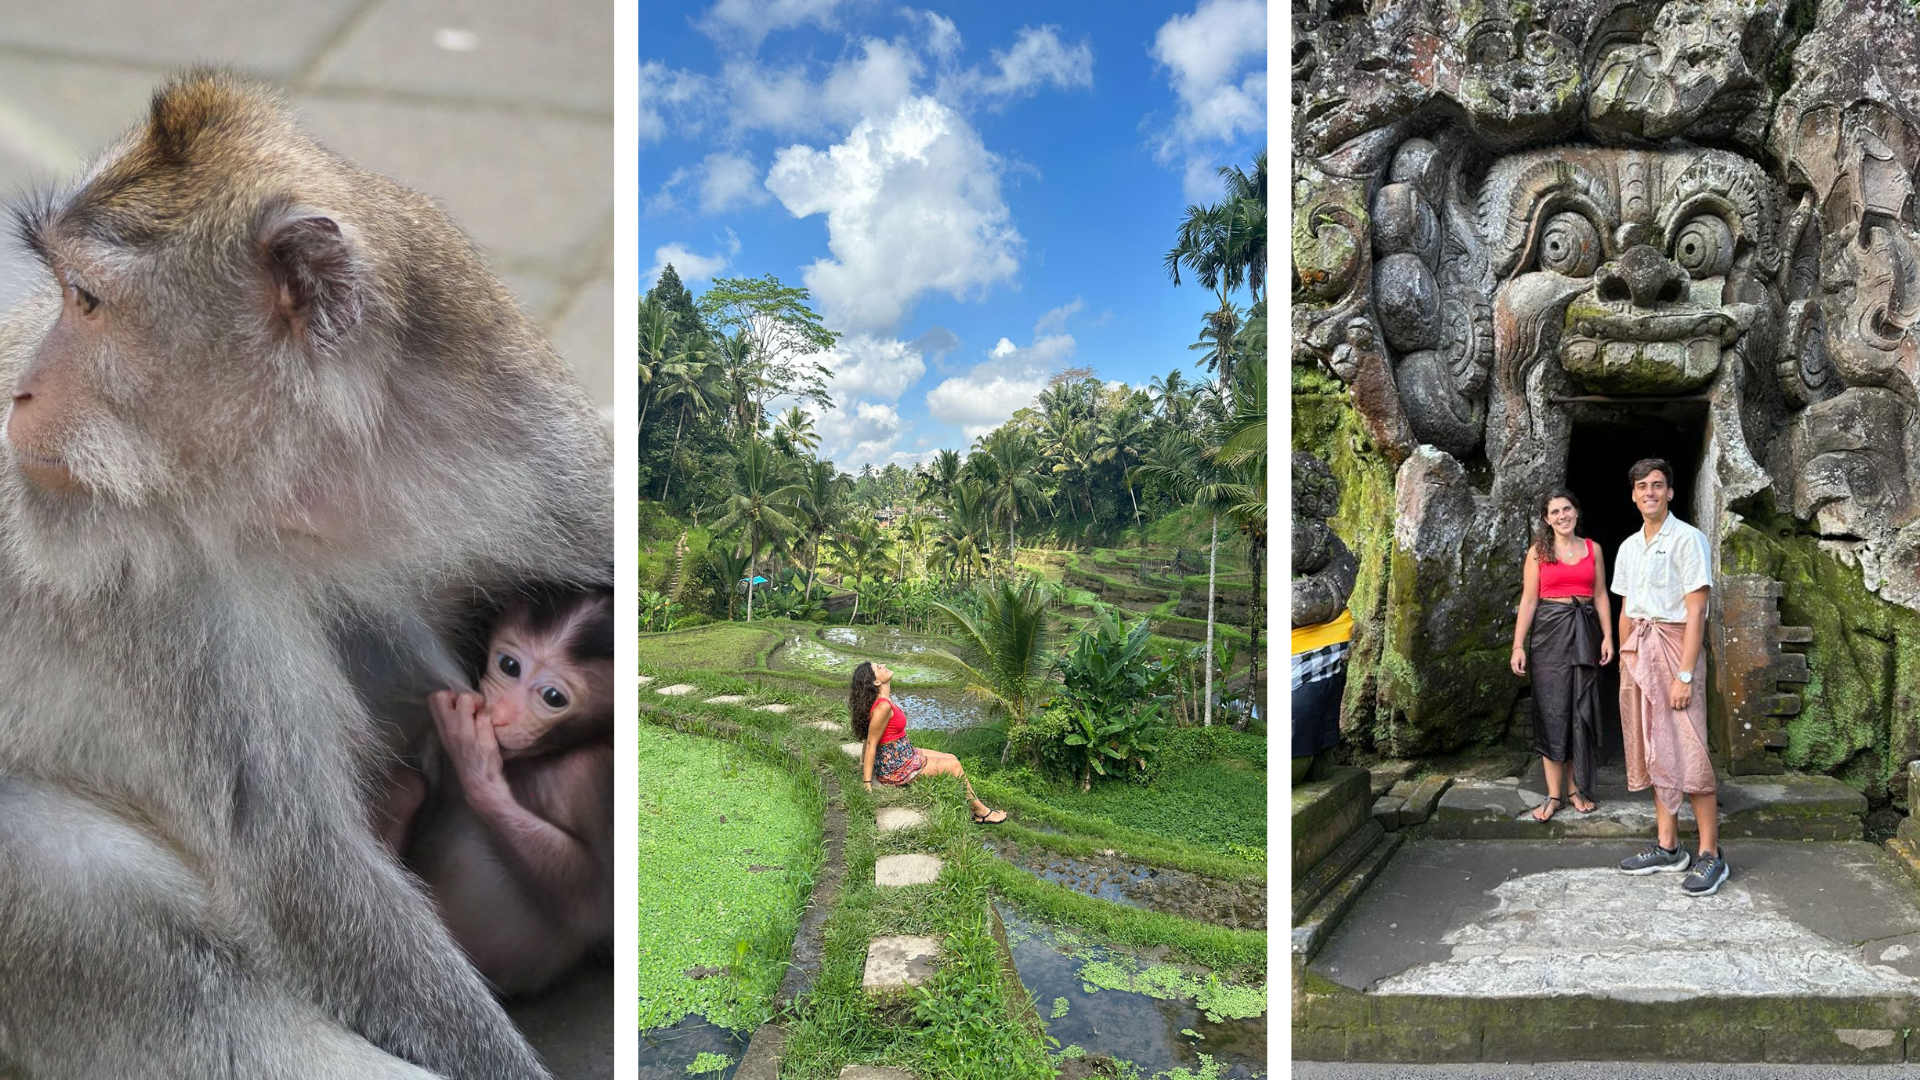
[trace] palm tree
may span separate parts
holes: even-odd
[[[942,449],[931,462],[928,470],[922,477],[923,495],[943,499],[949,497],[954,485],[958,483],[962,472],[962,459],[957,450]]]
[[[1048,599],[1033,577],[1020,582],[1004,579],[981,590],[981,613],[977,618],[944,602],[936,602],[932,605],[953,628],[959,640],[959,655],[947,654],[959,664],[970,682],[966,689],[970,695],[996,703],[1009,717],[1009,741],[1003,745],[1002,764],[1006,761],[1012,727],[1026,721],[1039,697],[1052,661],[1048,646]]]
[[[1203,726],[1210,727],[1213,696],[1213,652],[1215,617],[1215,595],[1219,516],[1231,503],[1231,495],[1213,480],[1210,457],[1206,447],[1190,437],[1175,433],[1161,441],[1131,473],[1130,480],[1144,477],[1160,479],[1181,499],[1209,512],[1211,520],[1209,559],[1205,681],[1203,697]]]
[[[766,443],[758,439],[749,439],[736,461],[736,489],[724,505],[725,515],[710,527],[717,536],[743,525],[746,529],[747,573],[747,621],[753,617],[755,560],[763,540],[777,543],[800,530],[791,517],[797,513],[792,502],[805,492],[800,485],[783,483],[782,463]]]
[[[718,367],[704,361],[704,353],[694,346],[689,346],[672,358],[662,367],[662,376],[668,381],[662,396],[663,404],[679,403],[679,414],[675,436],[664,475],[660,501],[666,502],[679,444],[689,415],[708,416],[716,406],[727,402],[727,389],[721,381]]]
[[[718,343],[718,362],[724,371],[730,398],[733,404],[729,417],[736,440],[752,435],[758,430],[759,415],[754,393],[759,384],[753,340],[743,328],[730,337],[721,338]]]
[[[775,427],[773,435],[775,446],[790,457],[799,457],[812,454],[820,445],[820,438],[815,434],[811,417],[799,406],[794,406],[782,414]]]
[[[651,297],[642,301],[639,316],[639,373],[643,394],[643,407],[636,430],[636,437],[643,431],[648,407],[651,403],[652,395],[644,395],[644,390],[649,388],[667,360],[671,338],[670,317],[664,306]]]
[[[1156,376],[1150,381],[1150,391],[1154,402],[1169,423],[1179,427],[1184,422],[1189,392],[1182,370],[1177,368],[1172,370],[1163,378]]]
[[[993,514],[1005,522],[1008,541],[1008,556],[1006,568],[1010,574],[1015,561],[1015,538],[1022,511],[1036,511],[1044,497],[1032,475],[1039,456],[1030,439],[1022,432],[1008,425],[993,431],[982,440],[983,455],[987,463],[981,467],[990,474],[991,505]]]
[[[1256,156],[1252,175],[1230,166],[1218,170],[1227,185],[1227,199],[1211,206],[1188,206],[1174,245],[1162,261],[1175,286],[1181,285],[1181,267],[1187,267],[1202,286],[1217,293],[1221,309],[1207,316],[1211,342],[1205,337],[1195,348],[1208,347],[1214,352],[1209,362],[1217,367],[1222,385],[1231,385],[1234,356],[1230,347],[1241,320],[1228,295],[1245,284],[1254,303],[1260,300],[1263,287],[1266,257],[1266,152]]]
[[[797,502],[801,531],[811,542],[812,555],[803,599],[809,602],[818,567],[820,541],[839,521],[845,495],[852,483],[851,478],[839,472],[831,462],[815,460],[805,465],[799,483],[801,490]]]
[[[1138,457],[1140,444],[1146,436],[1146,422],[1135,407],[1124,407],[1107,415],[1102,421],[1097,431],[1092,461],[1098,464],[1117,462],[1132,504],[1135,524],[1139,523],[1140,513],[1131,478],[1127,474],[1133,460]]]
[[[738,585],[749,565],[748,557],[737,550],[716,542],[710,545],[706,558],[724,585],[727,598],[727,618],[731,621],[733,608],[733,596]]]

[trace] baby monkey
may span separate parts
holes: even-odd
[[[609,949],[612,941],[613,717],[612,593],[549,590],[508,606],[492,632],[478,693],[441,689],[428,699],[442,753],[429,756],[425,772],[403,769],[390,790],[387,840],[427,885],[445,922],[478,969],[506,997],[535,993],[577,964],[589,951]]]

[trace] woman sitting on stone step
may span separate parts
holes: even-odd
[[[1613,628],[1602,554],[1593,542],[1578,535],[1579,506],[1571,492],[1556,488],[1541,497],[1534,541],[1526,554],[1523,594],[1516,621],[1510,667],[1517,676],[1532,676],[1532,715],[1535,751],[1542,756],[1548,797],[1532,814],[1536,821],[1549,821],[1564,804],[1585,815],[1596,808],[1590,797],[1600,736],[1600,669],[1613,658]]]
[[[868,791],[876,780],[884,784],[903,787],[919,774],[959,776],[966,789],[975,824],[999,824],[1007,819],[1006,811],[990,809],[976,797],[958,759],[951,754],[915,748],[905,735],[906,715],[890,698],[892,671],[884,665],[864,661],[855,668],[851,679],[850,716],[853,733],[863,744],[861,764],[862,777]]]

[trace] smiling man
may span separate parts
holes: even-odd
[[[1692,870],[1681,885],[1690,896],[1714,894],[1730,873],[1717,839],[1717,785],[1708,751],[1704,694],[1704,643],[1712,559],[1703,533],[1669,513],[1674,494],[1671,465],[1662,459],[1642,459],[1629,470],[1633,499],[1644,525],[1621,544],[1610,589],[1622,597],[1619,632],[1621,671],[1621,714],[1629,790],[1654,789],[1658,832],[1655,843],[1619,864],[1624,872],[1635,875]],[[1680,848],[1678,815],[1684,799],[1691,801],[1699,828],[1699,853],[1696,859]]]

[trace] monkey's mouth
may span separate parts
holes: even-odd
[[[78,483],[67,463],[62,458],[46,456],[15,446],[13,452],[16,461],[25,477],[38,487],[64,490],[77,487]]]

